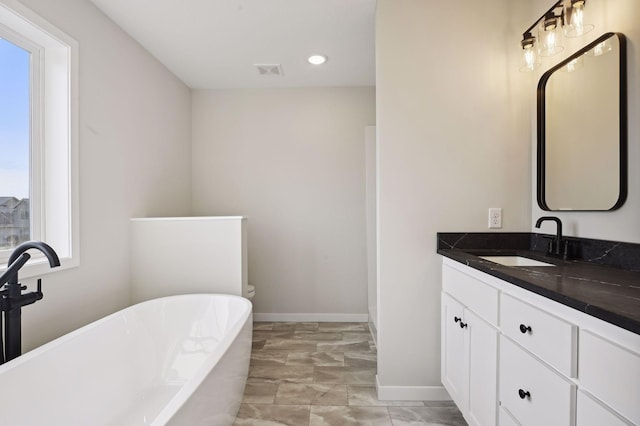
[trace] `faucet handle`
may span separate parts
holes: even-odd
[[[43,299],[43,294],[41,290],[42,286],[41,283],[41,279],[37,279],[37,290],[33,292],[26,293],[20,296],[18,302],[20,307],[32,304],[39,300]]]

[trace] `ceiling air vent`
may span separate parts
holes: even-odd
[[[282,76],[284,75],[280,64],[254,64],[258,71],[261,76]]]

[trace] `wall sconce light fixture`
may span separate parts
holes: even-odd
[[[550,9],[530,26],[523,34],[521,45],[523,52],[523,64],[520,68],[521,71],[533,71],[540,65],[539,56],[552,56],[563,50],[563,36],[576,37],[581,36],[595,27],[590,24],[586,24],[584,11],[586,0],[557,0]],[[533,36],[533,30],[537,30],[537,37]]]

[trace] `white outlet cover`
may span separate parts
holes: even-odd
[[[488,227],[492,229],[497,229],[502,228],[502,208],[489,208],[488,213]]]

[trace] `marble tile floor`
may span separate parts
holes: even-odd
[[[462,426],[467,424],[456,406],[449,401],[379,401],[376,396],[375,381],[377,356],[375,344],[366,323],[313,323],[255,322],[254,327],[250,370],[243,401],[235,422],[233,426],[320,426],[385,425],[392,426],[419,425]]]

